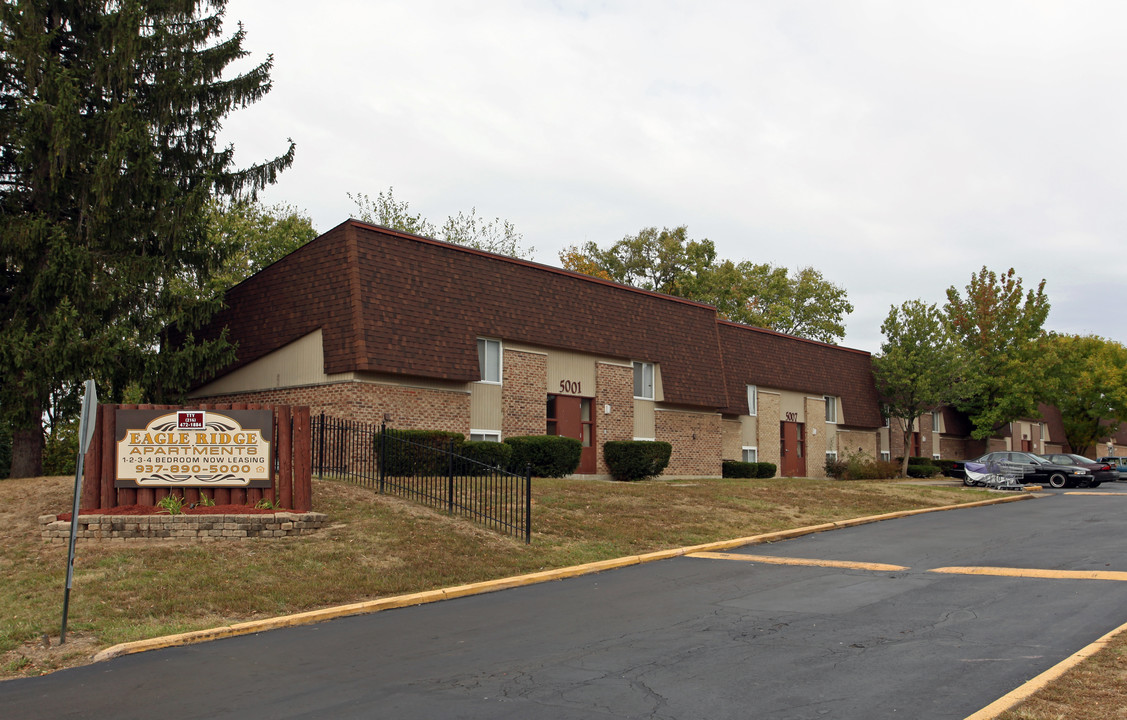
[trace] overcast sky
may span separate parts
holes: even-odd
[[[1127,252],[1122,233],[1127,224],[1127,130],[1127,3],[1084,0],[804,1],[499,1],[229,0],[227,22],[243,21],[252,61],[274,54],[274,90],[258,104],[229,117],[224,134],[243,165],[281,153],[289,136],[298,144],[295,164],[262,199],[301,208],[323,232],[357,213],[346,192],[374,195],[394,185],[395,196],[437,224],[461,210],[512,220],[540,262],[557,265],[561,248],[591,240],[605,246],[648,226],[688,226],[690,238],[714,240],[721,257],[795,267],[812,265],[846,290],[856,310],[848,317],[845,345],[876,352],[889,306],[915,298],[942,304],[948,286],[964,288],[975,270],[1014,268],[1031,288],[1044,277],[1052,305],[1048,329],[1127,340]]]

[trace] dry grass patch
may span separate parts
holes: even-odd
[[[702,480],[691,482],[614,483],[584,480],[534,479],[533,540],[531,545],[402,500],[341,483],[315,481],[314,508],[328,514],[332,525],[313,535],[287,539],[200,543],[159,541],[83,542],[78,545],[66,646],[58,647],[67,546],[45,544],[40,537],[37,516],[68,511],[73,478],[0,480],[0,608],[0,678],[34,674],[85,662],[96,650],[122,642],[342,604],[561,567],[673,547],[734,538],[839,519],[983,499],[987,493],[956,488],[803,480]]]
[[[1104,649],[1082,662],[1066,674],[1015,708],[999,715],[997,720],[1114,720],[1127,718],[1127,633],[1119,633]]]

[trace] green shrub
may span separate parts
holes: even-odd
[[[827,459],[826,464],[827,476],[841,480],[871,480],[896,478],[899,474],[899,466],[890,462],[876,460],[871,456],[861,450],[842,459]]]
[[[510,466],[513,450],[512,446],[500,442],[484,441],[486,442],[466,441],[460,445],[457,451],[460,455],[484,466],[506,468]],[[464,463],[466,472],[472,474],[482,468],[474,463]]]
[[[456,449],[464,443],[464,434],[451,432],[428,430],[389,430],[389,436],[386,441],[386,454],[383,460],[384,472],[392,476],[424,476],[445,475],[449,470],[449,459],[444,453],[450,449],[452,440]],[[377,435],[375,440],[378,451],[380,439]]]
[[[776,464],[768,462],[761,462],[756,463],[757,467],[756,478],[763,479],[772,478],[776,475],[777,468]]]
[[[847,468],[847,464],[845,460],[836,457],[827,455],[824,468],[827,477],[835,479],[845,479]]]
[[[670,460],[672,447],[670,443],[661,441],[637,440],[635,441],[608,441],[603,444],[604,457],[611,475],[615,480],[624,481],[642,480],[660,475]]]
[[[756,478],[757,476],[759,463],[747,462],[731,460],[724,460],[722,463],[722,477],[727,478]]]
[[[552,435],[542,436],[518,436],[505,439],[504,443],[512,447],[511,465],[514,472],[523,474],[527,465],[531,464],[531,472],[536,477],[561,477],[574,473],[580,461],[582,445],[578,439]]]
[[[929,457],[910,456],[909,459],[909,466],[914,465],[936,465],[937,461]],[[899,466],[903,461],[903,457],[901,456],[894,459],[895,463]]]
[[[939,469],[935,465],[929,464],[909,464],[907,467],[907,476],[914,478],[928,478],[933,477],[939,473]]]

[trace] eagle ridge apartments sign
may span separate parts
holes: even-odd
[[[116,410],[116,446],[117,450],[115,487],[168,487],[172,486],[262,488],[272,487],[272,467],[271,442],[273,435],[273,412],[269,410],[233,410],[215,411],[193,410]]]

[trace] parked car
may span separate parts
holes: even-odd
[[[1106,456],[1098,458],[1098,462],[1105,462],[1118,470],[1118,480],[1127,480],[1127,457]]]
[[[1089,487],[1096,487],[1105,482],[1113,482],[1119,480],[1119,474],[1117,469],[1107,462],[1093,460],[1081,455],[1061,453],[1040,455],[1051,463],[1066,466],[1084,467],[1094,477],[1089,483]]]
[[[1100,484],[1086,468],[1075,464],[1069,465],[1056,464],[1042,457],[1027,452],[995,451],[965,462],[988,464],[1002,462],[1013,463],[1020,467],[1023,473],[1023,480],[1028,483],[1036,483],[1056,488],[1061,488],[1080,485]],[[963,483],[968,486],[977,484],[966,477],[965,470],[963,470]]]

